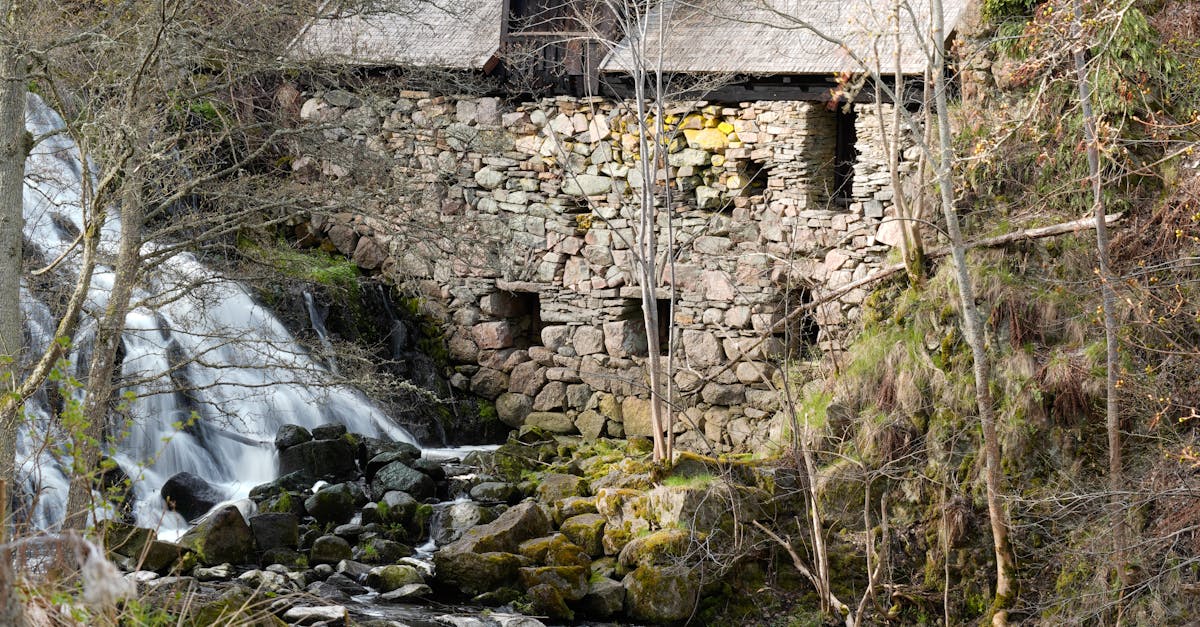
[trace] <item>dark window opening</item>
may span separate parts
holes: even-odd
[[[512,324],[514,347],[524,349],[541,344],[541,335],[544,325],[540,315],[541,306],[539,293],[534,292],[515,292],[511,293],[513,300],[512,310],[515,314],[509,318]]]
[[[657,311],[659,350],[660,355],[669,355],[670,347],[670,334],[672,323],[672,311],[670,299],[656,299]]]
[[[857,140],[856,121],[857,115],[852,105],[839,106],[835,114],[835,131],[836,135],[832,202],[836,205],[846,207],[851,202],[855,164],[858,156],[856,145]]]
[[[818,341],[820,337],[820,328],[816,319],[815,309],[808,309],[794,317],[789,313],[812,303],[811,291],[804,287],[793,287],[785,291],[781,310],[784,316],[789,316],[786,323],[774,331],[773,337],[779,341],[782,348],[782,357],[787,360],[816,358],[818,351]]]
[[[767,187],[768,172],[766,163],[758,160],[747,160],[744,167],[738,174],[741,180],[741,185],[738,195],[746,197],[754,196],[763,194]]]
[[[670,333],[673,319],[670,299],[656,299],[657,317],[657,334],[659,350],[659,354],[664,356],[669,353]],[[619,319],[636,322],[640,329],[644,329],[644,312],[641,298],[636,298],[624,299]]]

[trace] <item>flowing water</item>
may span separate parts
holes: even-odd
[[[126,382],[116,437],[108,453],[134,481],[138,525],[176,530],[185,524],[180,516],[166,512],[158,491],[167,478],[178,472],[189,471],[225,490],[229,499],[244,497],[252,486],[274,479],[277,459],[272,441],[278,426],[289,423],[310,427],[337,421],[359,434],[414,442],[411,436],[355,389],[331,383],[330,372],[302,348],[273,314],[255,302],[243,286],[218,275],[184,252],[146,271],[135,293],[122,340],[121,380]],[[80,263],[71,246],[85,223],[80,201],[83,180],[95,173],[80,161],[78,150],[66,134],[51,134],[64,126],[60,116],[31,94],[26,105],[27,129],[37,137],[46,136],[27,157],[24,196],[25,237],[35,254],[46,262],[67,254],[59,270],[65,283],[79,277]],[[63,467],[69,463],[59,445],[64,439],[53,416],[51,395],[43,391],[26,403],[26,425],[18,440],[19,477],[36,497],[31,518],[36,527],[51,528],[63,519],[68,481]],[[96,266],[81,326],[70,352],[68,374],[84,377],[97,316],[104,310],[115,277],[111,266]],[[55,323],[42,288],[21,291],[30,353],[37,355],[52,341]],[[102,227],[101,260],[115,252],[120,225],[114,211]],[[79,394],[67,387],[66,396]]]

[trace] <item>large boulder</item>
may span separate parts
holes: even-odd
[[[431,536],[438,546],[442,546],[457,541],[468,529],[490,522],[496,518],[496,514],[492,508],[482,506],[474,501],[442,503],[434,506],[434,511],[431,521]]]
[[[625,600],[625,588],[621,583],[611,579],[601,577],[590,581],[588,592],[583,600],[583,609],[590,616],[598,618],[607,618],[622,612]]]
[[[589,569],[585,566],[546,566],[544,567],[527,567],[519,569],[519,574],[523,587],[528,589],[538,585],[550,585],[558,589],[564,600],[575,601],[582,599],[586,594],[588,590]]]
[[[528,501],[512,507],[490,523],[469,530],[456,542],[444,547],[443,551],[454,550],[467,550],[475,552],[516,552],[520,544],[526,540],[547,535],[552,523],[545,511],[536,503]]]
[[[760,516],[760,503],[769,500],[763,495],[756,495],[753,488],[738,487],[722,481],[706,484],[674,486],[658,485],[647,493],[650,514],[659,527],[684,527],[697,530],[708,530],[727,527],[733,524],[733,512],[737,511],[751,519]]]
[[[413,469],[401,462],[397,461],[380,468],[371,479],[371,489],[373,494],[381,495],[391,491],[399,491],[407,493],[417,499],[422,500],[434,496],[436,489],[435,483],[428,475]]]
[[[505,482],[487,481],[473,486],[469,493],[473,500],[484,503],[505,503],[514,504],[520,501],[524,496],[523,492],[517,484]]]
[[[587,496],[588,484],[586,480],[575,475],[559,473],[552,473],[544,475],[537,489],[538,499],[550,505],[559,500],[571,497]]]
[[[410,463],[422,457],[419,448],[406,442],[390,441],[372,437],[363,437],[360,444],[361,459],[365,462],[383,454],[399,454],[392,460]]]
[[[153,530],[137,527],[116,521],[102,521],[99,529],[106,548],[109,552],[112,559],[128,570],[147,570],[163,573],[170,571],[190,550],[178,544],[157,540]]]
[[[309,561],[310,565],[327,564],[337,564],[344,560],[350,560],[352,556],[352,548],[346,540],[334,535],[325,535],[316,539],[310,552]]]
[[[493,591],[501,587],[512,586],[517,579],[519,568],[530,565],[528,560],[518,555],[506,552],[485,552],[481,553],[457,551],[447,551],[443,550],[434,554],[437,582],[458,590],[467,595],[473,596]]]
[[[537,563],[549,566],[577,566],[590,567],[591,559],[585,551],[570,541],[564,534],[556,533],[550,536],[532,539],[524,542],[518,548],[519,553]]]
[[[527,501],[511,508],[490,523],[470,529],[460,539],[442,548],[433,555],[438,580],[467,594],[474,595],[493,590],[502,585],[509,585],[516,580],[518,568],[530,565],[530,560],[515,554],[523,541],[546,535],[551,526],[550,519],[538,504]]]
[[[425,583],[420,574],[413,566],[405,565],[388,565],[374,568],[368,571],[365,578],[366,585],[385,593],[398,589],[405,585]]]
[[[298,545],[299,537],[298,517],[291,513],[266,513],[253,516],[248,519],[258,551],[263,552],[277,548],[295,549]]]
[[[165,482],[160,491],[162,497],[169,507],[181,514],[185,519],[192,521],[202,516],[219,503],[225,500],[226,494],[199,476],[186,472],[182,472],[174,475]]]
[[[275,442],[276,448],[283,450],[313,439],[312,434],[304,427],[297,425],[288,424],[280,427],[277,431]]]
[[[322,479],[333,482],[354,480],[358,476],[357,449],[343,438],[332,440],[313,440],[300,443],[280,451],[279,460],[279,471],[281,475],[298,472],[312,479]]]
[[[340,438],[348,433],[347,427],[339,423],[327,423],[314,428],[310,431],[313,439],[320,440],[332,440]]]
[[[499,417],[508,427],[519,428],[524,424],[525,419],[532,411],[532,400],[528,395],[512,392],[505,392],[496,399],[495,406]]]
[[[239,509],[232,504],[213,511],[180,538],[180,544],[195,551],[203,565],[213,566],[224,563],[241,564],[251,564],[255,561],[253,532]]]
[[[697,602],[700,588],[698,578],[694,570],[678,566],[641,566],[624,577],[622,584],[625,589],[626,612],[630,619],[655,623],[670,623],[684,620],[692,615]]]
[[[586,513],[571,517],[563,521],[560,528],[564,535],[574,543],[582,548],[590,555],[594,557],[603,555],[603,535],[605,524],[605,517],[595,513]]]
[[[333,523],[342,524],[350,521],[355,512],[355,507],[362,491],[355,485],[347,483],[340,483],[324,487],[304,501],[305,511],[320,523]]]
[[[407,493],[399,491],[390,491],[385,493],[377,505],[376,510],[383,522],[407,525],[413,520],[420,503]]]
[[[626,569],[631,569],[638,566],[670,563],[678,561],[676,558],[684,556],[692,542],[693,536],[691,531],[677,528],[669,528],[654,531],[646,535],[636,537],[623,547],[618,556],[618,565]]]

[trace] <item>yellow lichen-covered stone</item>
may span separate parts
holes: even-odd
[[[714,128],[707,128],[699,130],[685,130],[684,133],[689,147],[711,152],[722,151],[726,148],[728,142],[725,134]]]
[[[723,133],[729,135],[734,132],[735,129],[733,125],[728,122],[721,121],[717,126],[717,129]]]
[[[745,186],[746,182],[741,175],[734,174],[725,179],[724,183],[729,190],[737,190],[742,188]]]
[[[693,113],[685,116],[679,126],[680,129],[689,130],[687,129],[696,130],[703,128],[703,116]]]
[[[725,156],[720,154],[714,154],[711,159],[711,164],[715,167],[719,167],[723,166],[726,160]]]
[[[703,126],[706,128],[710,128],[715,129],[718,125],[719,122],[717,118],[710,116],[705,116]]]

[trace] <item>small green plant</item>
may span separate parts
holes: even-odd
[[[684,476],[676,475],[668,477],[663,480],[663,485],[671,487],[694,488],[699,488],[706,487],[712,484],[717,478],[711,473],[701,473],[696,475]]]
[[[989,23],[995,24],[1030,15],[1035,4],[1035,0],[984,0],[981,9],[982,16]]]
[[[277,270],[287,276],[327,286],[348,289],[357,295],[359,269],[354,262],[340,255],[335,255],[318,249],[306,250],[295,249],[284,241],[278,241],[267,244],[250,241],[244,238],[240,241],[240,247],[251,257]]]
[[[363,547],[362,555],[364,559],[372,561],[379,559],[380,555],[378,549],[373,541],[368,541]]]

